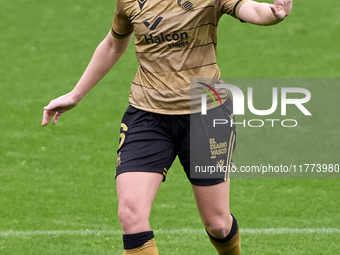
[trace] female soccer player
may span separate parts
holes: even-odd
[[[240,239],[237,221],[229,212],[229,178],[225,175],[212,178],[194,178],[190,173],[190,164],[194,164],[195,153],[190,155],[190,117],[195,113],[199,121],[201,114],[190,111],[190,78],[209,78],[216,81],[220,76],[220,71],[216,63],[216,30],[219,20],[223,14],[228,14],[241,21],[259,25],[274,25],[285,19],[292,9],[292,0],[274,0],[274,4],[261,3],[248,0],[118,0],[111,31],[99,45],[82,77],[71,92],[51,101],[44,109],[42,125],[47,125],[52,118],[55,125],[63,113],[77,105],[80,101],[110,70],[124,53],[134,33],[135,45],[139,66],[136,76],[131,86],[130,103],[122,120],[120,142],[117,158],[116,177],[119,206],[118,214],[123,231],[124,254],[151,255],[158,254],[154,236],[149,224],[149,216],[154,198],[174,159],[178,155],[192,186],[200,215],[210,240],[219,254],[240,254]],[[223,133],[225,147],[220,157],[214,160],[221,166],[230,166],[235,140],[235,130],[230,128]],[[223,99],[220,109],[209,106],[209,112],[218,111],[232,119],[231,101],[228,94]],[[199,139],[203,145],[215,143],[214,133],[202,121],[201,126],[204,131]],[[208,91],[214,91],[214,84],[199,83]]]

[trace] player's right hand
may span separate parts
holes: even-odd
[[[46,106],[44,108],[42,123],[41,125],[44,126],[48,125],[48,124],[53,117],[54,117],[53,121],[53,125],[55,125],[62,114],[68,110],[69,110],[76,106],[79,102],[79,100],[74,99],[74,97],[69,93],[53,100]]]
[[[293,0],[274,0],[274,4],[269,5],[275,18],[281,21],[282,20],[290,14],[292,9]]]

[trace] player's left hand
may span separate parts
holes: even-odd
[[[293,0],[274,0],[274,4],[269,5],[273,13],[277,20],[282,20],[289,15],[292,9]]]

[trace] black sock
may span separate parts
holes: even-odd
[[[143,232],[134,234],[124,234],[123,237],[124,249],[133,249],[141,246],[154,237],[153,231],[145,231],[147,232]]]

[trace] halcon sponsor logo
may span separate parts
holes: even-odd
[[[174,32],[170,33],[162,33],[155,35],[152,34],[144,35],[145,42],[148,44],[152,44],[156,43],[157,44],[165,42],[169,42],[168,45],[169,48],[179,47],[188,46],[189,44],[188,38],[188,34],[185,32]],[[159,16],[152,24],[146,21],[142,23],[151,31],[153,31],[156,29],[163,19],[163,17]],[[182,40],[187,40],[185,41]]]
[[[181,32],[179,33],[176,32],[172,33],[166,34],[168,33],[162,33],[158,35],[154,35],[150,34],[148,35],[144,35],[145,40],[147,44],[155,43],[170,42],[182,40],[188,39],[188,34],[185,32]]]

